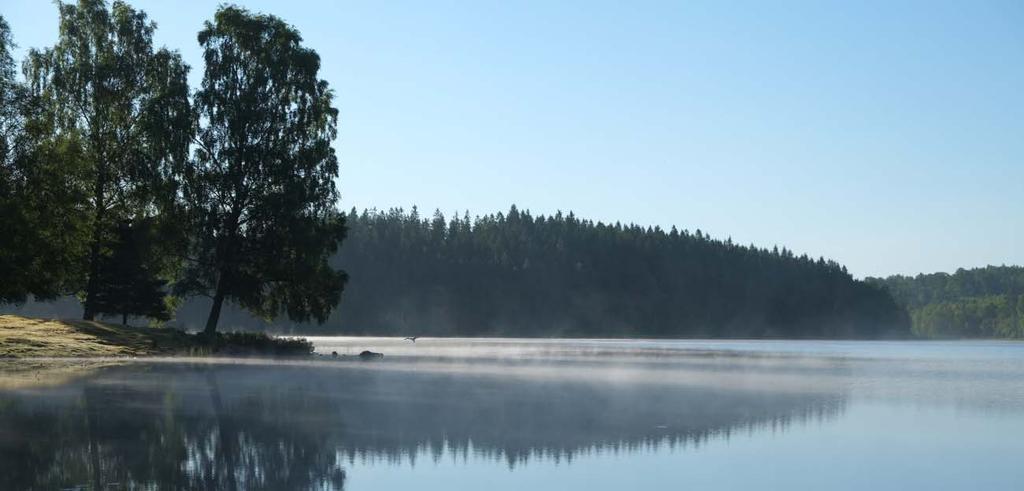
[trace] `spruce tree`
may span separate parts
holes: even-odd
[[[121,315],[122,323],[127,324],[128,316],[141,316],[164,321],[170,319],[171,315],[166,301],[165,287],[168,282],[158,277],[158,264],[149,254],[154,248],[148,244],[158,238],[153,236],[150,224],[144,221],[134,225],[126,221],[117,225],[109,253],[103,256],[93,301],[93,308],[97,314]]]

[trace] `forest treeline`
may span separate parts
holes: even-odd
[[[901,305],[910,312],[914,334],[921,337],[936,338],[1024,338],[1024,266],[989,266],[975,269],[960,269],[952,274],[945,273],[921,274],[912,277],[897,275],[884,278],[867,278],[868,282],[887,289]]]
[[[417,210],[351,210],[346,217],[349,231],[344,248],[330,262],[349,273],[350,279],[339,307],[322,326],[277,323],[277,329],[338,334],[458,336],[710,337],[866,338],[909,336],[909,323],[904,312],[883,289],[852,278],[837,262],[797,255],[785,248],[764,249],[711,238],[700,230],[692,231],[596,222],[569,214],[537,215],[513,207],[507,212],[470,218],[468,214],[447,218],[439,212],[422,217]],[[262,330],[270,326],[237,310],[225,311],[225,325]],[[177,315],[181,322],[198,324],[205,306],[195,303],[184,305]]]
[[[349,332],[451,334],[682,337],[869,337],[904,335],[907,324],[901,310],[884,291],[856,280],[837,262],[797,255],[785,248],[764,249],[711,238],[704,232],[604,223],[578,218],[573,213],[535,216],[513,206],[508,212],[482,216],[472,221],[467,215],[447,219],[439,213],[421,218],[416,210],[350,211],[347,218],[350,228],[349,241],[336,260],[354,278],[337,315],[340,327]]]

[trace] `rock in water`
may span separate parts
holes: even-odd
[[[384,355],[381,353],[373,352],[368,350],[364,350],[358,355],[360,359],[364,360],[368,360],[381,359]]]

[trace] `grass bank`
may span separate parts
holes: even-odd
[[[39,319],[12,315],[0,315],[0,358],[26,358],[49,357],[69,358],[92,357],[221,355],[240,356],[308,356],[312,353],[312,344],[304,339],[290,339],[276,338],[260,333],[228,333],[209,336],[194,334],[171,328],[157,328],[126,326],[91,321]]]

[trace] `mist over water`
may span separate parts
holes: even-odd
[[[321,357],[314,360],[175,359],[101,362],[69,370],[64,361],[0,364],[0,375],[18,383],[0,384],[0,489],[42,489],[109,486],[184,489],[710,489],[1017,489],[1024,481],[1019,462],[1024,432],[1024,344],[1005,342],[895,342],[422,339],[313,337]],[[366,349],[385,353],[384,359],[368,363],[329,354],[354,355]]]

